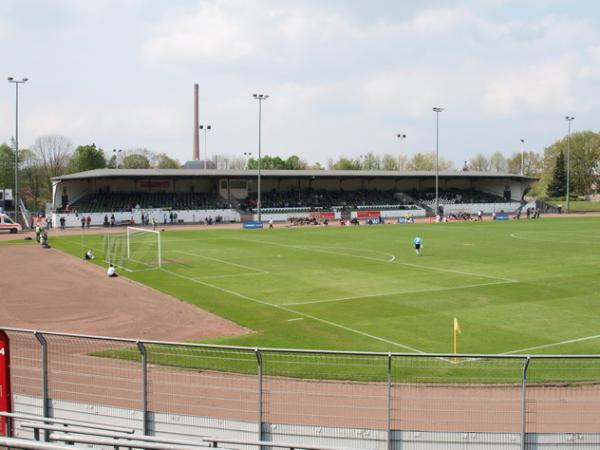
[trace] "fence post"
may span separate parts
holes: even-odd
[[[392,450],[392,356],[391,351],[388,355],[387,378],[387,446],[388,450]]]
[[[41,354],[42,384],[42,412],[44,417],[50,417],[49,409],[48,378],[48,353],[47,342],[43,334],[37,331],[34,331],[34,335],[40,344],[41,346]],[[43,434],[43,440],[45,443],[48,439],[48,432],[46,429]]]
[[[530,362],[531,356],[527,355],[524,361],[522,372],[521,400],[521,449],[524,450],[526,449],[526,421],[527,409],[526,405],[527,399],[527,370]]]
[[[258,440],[262,442],[263,432],[263,428],[262,430],[263,422],[263,372],[262,355],[259,348],[255,348],[255,352],[257,360],[258,368]]]
[[[136,343],[141,355],[142,381],[142,408],[143,431],[143,435],[148,435],[148,389],[147,366],[147,352],[143,342],[137,341]]]

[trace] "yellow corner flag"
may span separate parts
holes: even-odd
[[[454,318],[453,336],[454,338],[454,354],[458,353],[457,352],[457,343],[458,339],[457,338],[457,334],[461,334],[461,330],[457,318]]]

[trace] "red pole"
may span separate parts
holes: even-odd
[[[10,377],[10,364],[9,341],[8,337],[4,331],[0,330],[0,411],[5,412],[11,412],[11,400]],[[6,426],[7,418],[4,417],[0,417],[0,435],[6,435]]]

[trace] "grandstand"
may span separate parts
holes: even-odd
[[[162,223],[165,211],[177,211],[179,223],[198,223],[215,216],[222,217],[224,221],[236,222],[257,219],[257,172],[253,170],[224,170],[184,168],[180,169],[100,169],[61,176],[53,179],[53,207],[55,223],[64,216],[67,226],[79,226],[79,213],[91,216],[93,225],[102,225],[105,214],[114,214],[117,223],[141,223],[142,213]],[[329,211],[339,215],[344,210],[356,218],[358,211],[370,210],[381,212],[383,217],[392,218],[404,216],[407,210],[415,217],[434,214],[433,207],[435,196],[435,173],[428,171],[400,172],[396,171],[264,170],[261,175],[261,202],[264,220],[287,220],[288,215],[308,214],[312,211]],[[439,173],[439,199],[447,213],[458,211],[472,213],[481,210],[490,214],[495,211],[512,212],[521,206],[523,198],[535,178],[512,174],[500,173],[443,171]]]

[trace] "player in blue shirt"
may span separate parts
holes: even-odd
[[[422,240],[419,234],[414,238],[413,243],[414,247],[417,255],[418,257],[420,255],[420,251],[422,246]]]

